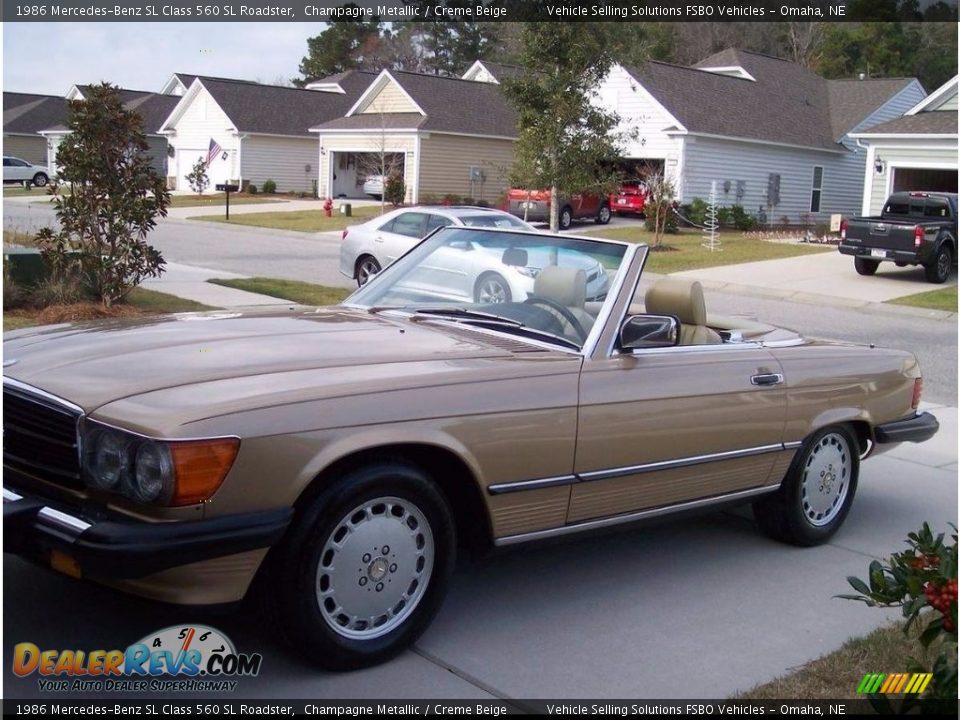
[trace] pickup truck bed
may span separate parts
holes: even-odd
[[[885,203],[882,214],[877,217],[857,217],[842,221],[840,253],[854,256],[856,271],[862,275],[874,275],[882,261],[894,261],[898,266],[923,265],[928,281],[936,283],[945,283],[957,261],[957,197],[956,193],[902,192],[891,195]]]

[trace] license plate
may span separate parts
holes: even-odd
[[[619,205],[625,205],[627,204],[627,200],[624,198],[619,198],[617,201]]]
[[[886,258],[887,254],[885,250],[875,249],[871,249],[871,256],[873,257]]]
[[[533,209],[536,207],[536,203],[532,202],[522,202],[521,205],[521,209]]]

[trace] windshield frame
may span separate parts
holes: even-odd
[[[587,357],[592,356],[606,328],[628,276],[635,274],[631,270],[639,260],[641,264],[646,255],[647,247],[646,243],[632,243],[616,240],[569,234],[558,234],[534,230],[465,226],[447,226],[436,229],[379,272],[371,282],[379,281],[384,275],[395,271],[401,260],[441,233],[451,232],[492,233],[512,235],[521,235],[555,241],[571,240],[584,241],[602,246],[615,246],[625,249],[620,264],[610,281],[607,293],[593,325],[579,350],[564,346],[561,342],[552,343],[546,340],[536,340],[489,327],[472,327],[471,329],[484,332],[491,332],[539,347]],[[379,307],[375,305],[359,304],[351,300],[367,288],[369,284],[356,290],[339,304],[343,307],[364,312],[374,311],[396,313],[406,317],[416,316],[416,306]],[[433,321],[440,323],[463,324],[438,315]]]

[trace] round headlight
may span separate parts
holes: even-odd
[[[96,430],[87,437],[85,455],[88,484],[98,489],[107,490],[115,489],[119,484],[125,472],[127,463],[127,446],[126,439],[118,432],[103,428]]]
[[[168,495],[172,488],[173,480],[173,466],[171,457],[167,447],[156,442],[142,442],[138,448],[135,458],[134,480],[130,485],[134,498],[141,502],[153,502],[162,497]]]

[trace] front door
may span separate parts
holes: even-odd
[[[644,351],[585,361],[582,372],[575,472],[582,480],[572,486],[568,523],[665,506],[753,489],[780,480],[793,451],[782,450],[786,403],[781,367],[768,351],[756,344],[729,343],[721,345],[683,346]]]

